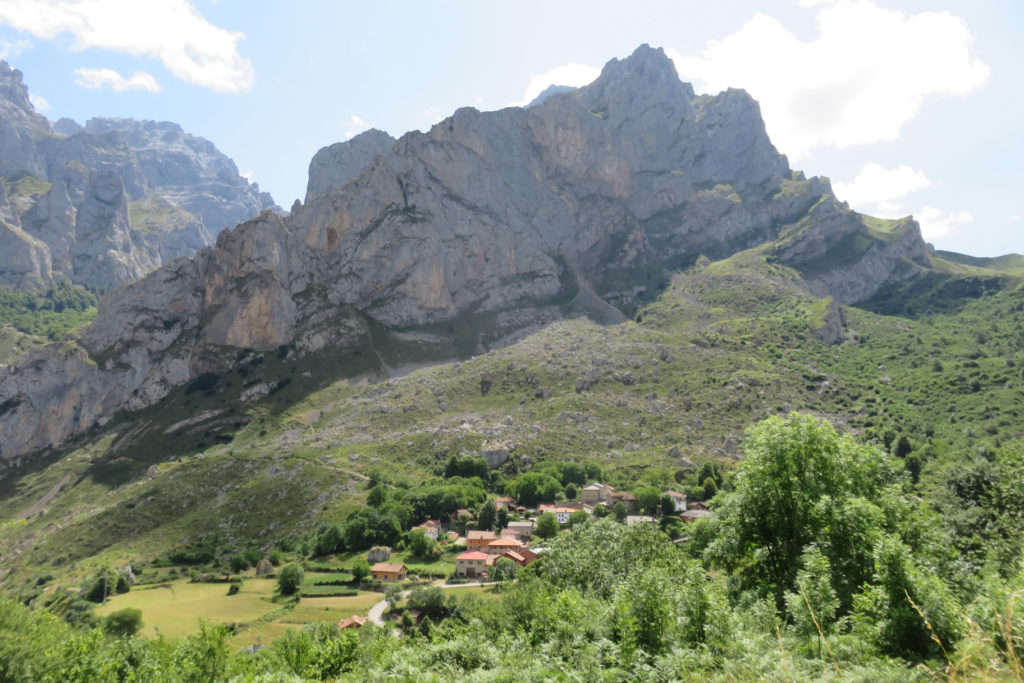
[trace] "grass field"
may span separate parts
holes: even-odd
[[[152,637],[159,634],[169,638],[181,638],[197,631],[201,619],[215,623],[234,623],[249,624],[232,642],[239,647],[257,642],[270,643],[290,628],[300,628],[305,624],[317,621],[337,621],[353,614],[364,614],[384,597],[381,593],[361,591],[357,596],[303,598],[294,609],[271,621],[262,621],[261,617],[279,609],[284,604],[272,602],[276,582],[272,579],[246,579],[237,595],[227,596],[228,585],[223,583],[192,583],[185,581],[172,582],[166,587],[149,587],[113,597],[105,604],[96,609],[96,615],[103,616],[124,608],[140,609],[143,614],[142,635]],[[313,580],[326,574],[310,574]]]
[[[373,605],[383,599],[383,595],[375,592],[360,592],[358,596],[346,597],[323,597],[303,598],[297,607],[283,616],[272,621],[255,623],[249,628],[239,633],[232,641],[236,647],[244,647],[258,642],[268,644],[281,636],[290,628],[300,628],[306,624],[319,621],[335,622],[354,614],[366,614]]]
[[[239,593],[233,596],[227,596],[228,585],[221,583],[199,583],[179,582],[168,584],[170,588],[149,588],[115,596],[96,610],[97,615],[102,616],[124,608],[141,609],[143,616],[142,635],[151,636],[161,634],[169,638],[180,638],[196,631],[201,619],[216,623],[250,622],[277,608],[271,601],[275,584],[272,579],[250,579],[244,582]]]

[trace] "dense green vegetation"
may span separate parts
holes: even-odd
[[[718,518],[698,523],[691,541],[677,546],[648,525],[626,526],[608,519],[584,523],[551,539],[549,550],[502,591],[500,600],[456,600],[435,589],[413,593],[408,604],[425,615],[419,625],[405,618],[402,639],[385,629],[365,628],[358,634],[320,623],[290,633],[256,654],[232,652],[225,627],[207,626],[183,641],[141,640],[132,635],[138,616],[120,611],[99,630],[77,630],[56,619],[5,600],[0,605],[0,670],[5,680],[264,680],[268,676],[293,676],[302,680],[396,678],[403,680],[539,680],[566,676],[588,680],[922,679],[938,676],[953,678],[1019,678],[1020,619],[1013,605],[1024,578],[1018,563],[1004,579],[998,558],[985,565],[983,584],[962,583],[946,525],[912,490],[913,484],[884,452],[861,444],[811,416],[795,414],[787,419],[769,418],[748,432],[745,453],[728,490],[717,499]],[[1024,448],[1017,442],[1003,447],[996,460],[1004,467],[990,484],[995,493],[1019,484]],[[978,504],[995,518],[1018,515],[983,500]],[[1018,523],[1008,533],[1018,542],[1023,532]]]
[[[41,293],[19,292],[0,290],[0,327],[9,326],[25,334],[56,340],[61,338],[70,331],[87,323],[94,318],[96,313],[97,297],[88,291],[65,280]]]

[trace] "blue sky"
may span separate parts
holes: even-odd
[[[209,138],[285,208],[304,195],[308,162],[316,150],[374,125],[394,135],[427,128],[463,105],[489,110],[524,102],[551,81],[579,86],[593,78],[608,59],[626,56],[642,42],[667,49],[682,77],[704,93],[730,86],[746,88],[760,101],[770,136],[796,169],[830,177],[838,195],[858,210],[890,218],[913,213],[935,247],[979,255],[1024,252],[1024,211],[1015,192],[1024,191],[1024,61],[1021,50],[1024,4],[1018,0],[963,1],[813,0],[714,3],[679,0],[628,5],[603,0],[505,3],[471,1],[366,3],[298,0],[288,3],[245,0],[5,0],[0,5],[0,56],[22,71],[38,108],[51,119],[117,116],[176,121],[191,133]]]

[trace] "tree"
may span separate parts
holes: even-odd
[[[283,568],[278,577],[278,585],[281,595],[291,595],[297,592],[302,582],[304,574],[302,567],[296,563],[291,563]]]
[[[360,557],[355,560],[351,569],[350,570],[353,576],[354,582],[362,582],[370,573],[371,569],[367,561],[364,558]]]
[[[333,524],[322,531],[317,537],[314,550],[315,556],[323,556],[336,553],[344,550],[345,542],[342,532],[338,525]],[[271,559],[272,564],[274,559]]]
[[[578,526],[589,523],[590,519],[590,515],[584,510],[575,510],[570,516],[568,522],[568,526],[575,529]]]
[[[608,516],[609,512],[608,507],[603,503],[598,503],[594,508],[594,516],[599,519],[602,519]]]
[[[493,499],[487,499],[480,507],[477,514],[477,528],[483,530],[490,530],[494,528],[497,515],[497,511]]]
[[[577,499],[579,495],[579,491],[577,486],[574,482],[569,482],[565,488],[565,493],[566,499],[571,501]]]
[[[249,567],[249,563],[247,559],[240,554],[236,554],[230,558],[229,563],[230,568],[233,573],[241,573]]]
[[[675,500],[669,495],[666,494],[661,497],[660,504],[660,510],[661,516],[665,516],[674,515],[676,511],[675,508]]]
[[[615,520],[620,523],[624,523],[628,515],[628,512],[626,507],[622,501],[617,501],[613,507],[613,512]]]
[[[556,536],[559,530],[559,524],[556,517],[552,512],[548,511],[543,513],[538,517],[535,525],[534,534],[543,539],[548,539]]]
[[[94,575],[85,596],[87,600],[97,603],[105,603],[107,599],[116,592],[117,580],[116,574],[108,567],[104,567],[97,571]]]
[[[507,528],[509,520],[509,516],[508,512],[507,507],[503,506],[498,510],[497,519],[497,530]]]
[[[702,487],[703,500],[707,501],[713,498],[718,493],[719,489],[715,479],[711,477],[708,477],[703,480]]]
[[[633,493],[637,503],[638,507],[646,513],[652,515],[656,515],[661,502],[661,492],[656,487],[650,486],[643,486],[636,489]]]
[[[384,503],[387,497],[387,493],[383,484],[378,484],[369,491],[367,498],[367,505],[371,507],[378,507]]]
[[[501,557],[496,562],[494,567],[493,576],[494,580],[499,581],[505,581],[515,579],[520,567],[515,561],[507,557]]]
[[[104,618],[102,624],[103,630],[109,634],[121,637],[132,636],[139,632],[142,625],[142,613],[140,609],[125,608],[120,610],[113,612]]]
[[[430,537],[421,529],[417,529],[409,532],[408,537],[407,547],[414,557],[418,559],[427,560],[437,559],[440,555],[440,549],[434,539]]]
[[[720,495],[714,538],[704,552],[709,563],[734,571],[749,585],[773,595],[781,608],[786,591],[793,591],[805,548],[816,541],[837,574],[844,573],[837,567],[848,558],[870,555],[871,549],[851,545],[851,540],[862,539],[865,544],[877,535],[873,532],[854,533],[843,528],[846,519],[854,530],[881,523],[882,514],[874,501],[881,502],[883,484],[895,475],[884,452],[856,443],[850,436],[838,434],[830,423],[807,415],[793,414],[787,418],[771,417],[749,429],[744,449],[746,455],[733,477],[734,490]],[[870,567],[869,561],[848,564],[848,571],[861,572]],[[898,491],[887,492],[886,499],[899,499]]]

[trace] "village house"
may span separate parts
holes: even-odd
[[[410,531],[421,530],[423,531],[425,536],[436,541],[441,533],[441,525],[439,521],[435,520],[427,520],[424,524],[418,525],[411,528]]]
[[[388,546],[374,546],[368,551],[367,555],[368,561],[377,563],[384,562],[390,559],[392,549]]]
[[[503,497],[498,497],[494,498],[495,508],[499,510],[504,508],[506,509],[510,509],[514,508],[514,499],[510,497],[505,496]]]
[[[502,537],[494,540],[486,545],[485,552],[492,555],[500,555],[505,552],[511,550],[515,551],[522,547],[523,543],[516,539],[508,537]]]
[[[685,494],[677,492],[673,490],[665,491],[665,495],[669,497],[673,500],[674,508],[674,512],[684,512],[687,508],[687,498]]]
[[[638,513],[638,507],[634,494],[627,492],[614,492],[612,495],[612,506],[618,502],[622,502],[626,509],[628,515],[634,515]]]
[[[598,504],[612,505],[612,494],[615,492],[613,487],[598,483],[592,483],[581,490],[581,502],[594,507]]]
[[[455,558],[456,568],[456,575],[469,578],[476,578],[486,572],[487,562],[489,556],[487,553],[478,551],[468,551],[459,555]]]
[[[489,543],[497,538],[496,532],[487,530],[469,530],[466,535],[466,545],[468,550],[484,550]]]
[[[523,540],[531,539],[533,534],[534,523],[531,519],[527,521],[515,521],[509,522],[505,530],[503,530],[502,535],[506,535],[506,532]]]
[[[714,516],[712,512],[706,509],[703,509],[692,507],[680,514],[680,518],[687,523],[692,523],[702,518]]]
[[[390,581],[401,581],[407,579],[408,571],[404,564],[398,564],[378,562],[371,567],[371,575],[375,580]]]
[[[351,628],[358,628],[364,626],[368,618],[360,615],[352,615],[338,622],[338,630],[345,630]]]

